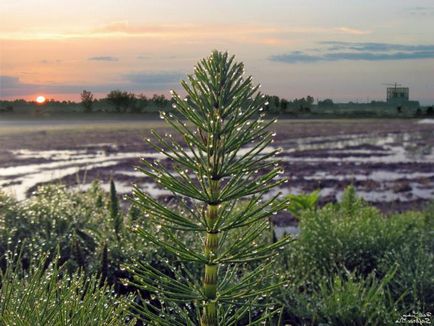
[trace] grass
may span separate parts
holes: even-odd
[[[434,206],[419,212],[408,212],[386,217],[349,192],[343,203],[315,209],[308,207],[300,215],[301,231],[297,240],[274,260],[272,268],[278,278],[285,277],[287,284],[263,299],[284,308],[283,321],[296,325],[315,325],[320,323],[335,325],[365,325],[384,324],[396,317],[413,311],[425,313],[434,311],[434,242],[432,236],[434,229]],[[93,323],[87,319],[91,325],[107,325],[104,318],[114,318],[112,325],[123,325],[125,316],[132,314],[126,304],[121,309],[113,303],[120,300],[131,303],[138,300],[152,300],[151,294],[125,283],[125,279],[132,278],[124,267],[131,266],[132,257],[139,257],[140,261],[149,262],[158,270],[166,273],[170,270],[166,262],[172,259],[159,248],[143,241],[131,230],[139,226],[146,229],[151,228],[135,208],[121,211],[123,227],[118,240],[114,231],[110,213],[110,197],[96,184],[84,193],[72,192],[61,186],[47,186],[40,189],[38,195],[19,203],[5,195],[0,195],[0,252],[2,259],[2,292],[0,302],[3,324],[14,324],[7,322],[18,316],[29,316],[30,311],[41,325],[46,309],[50,308],[56,325],[65,325],[57,318],[78,311],[91,315],[89,308],[102,309],[106,303],[109,312]],[[53,301],[46,307],[34,296],[52,298],[57,296],[52,287],[42,287],[37,279],[52,282],[53,269],[61,283],[74,285],[60,285],[59,291],[72,300]],[[89,283],[93,289],[89,306],[79,311],[74,291],[89,288]],[[102,277],[121,299],[106,297],[108,287],[101,288],[94,283]],[[19,264],[8,264],[5,258],[13,256],[14,248],[20,248]],[[264,234],[258,242],[271,242],[271,235]],[[49,259],[41,269],[39,257],[44,255]],[[196,275],[200,275],[200,271],[187,266]],[[30,325],[27,318],[18,325]],[[244,268],[251,270],[256,266],[247,264]],[[265,281],[271,284],[276,280],[271,278]],[[29,305],[18,305],[29,300]],[[240,233],[234,233],[233,237],[238,238]],[[178,237],[186,237],[182,232]],[[192,243],[192,239],[183,238]],[[158,306],[158,301],[152,303]]]
[[[0,274],[2,289],[0,293],[0,324],[5,325],[35,326],[56,325],[69,325],[73,326],[92,325],[135,325],[134,319],[128,316],[128,302],[132,299],[126,296],[120,297],[115,294],[112,287],[101,283],[97,275],[87,276],[82,272],[69,274],[55,263],[46,264],[47,257],[42,257],[35,261],[31,268],[24,271],[19,264],[9,264],[4,272]]]

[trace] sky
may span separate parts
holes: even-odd
[[[410,87],[410,98],[425,104],[434,104],[434,0],[379,0],[373,1],[351,0],[149,0],[61,1],[57,0],[0,0],[0,99],[33,99],[38,95],[61,100],[78,100],[82,89],[90,90],[98,97],[102,97],[114,88],[150,95],[157,93],[168,94],[170,89],[179,89],[179,81],[192,72],[194,64],[215,49],[229,52],[245,63],[246,73],[254,77],[254,81],[261,84],[263,92],[291,99],[310,95],[319,100],[331,97],[335,102],[352,101],[362,102],[385,99],[387,84],[396,83]]]

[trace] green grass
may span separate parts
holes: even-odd
[[[84,193],[72,192],[61,186],[42,187],[36,196],[19,203],[5,195],[0,195],[0,229],[1,279],[0,308],[3,312],[1,324],[12,325],[15,317],[18,325],[43,325],[46,317],[54,325],[79,325],[83,320],[90,325],[122,325],[133,301],[127,294],[137,295],[137,290],[124,282],[131,277],[124,266],[131,266],[132,258],[136,257],[165,273],[170,272],[166,260],[174,259],[159,248],[141,240],[131,229],[139,226],[151,230],[141,214],[133,209],[121,211],[123,227],[118,240],[110,216],[110,197],[96,184]],[[300,215],[301,233],[290,249],[285,250],[271,263],[276,279],[271,278],[263,281],[271,284],[284,276],[287,284],[263,299],[267,302],[284,307],[283,321],[296,325],[309,325],[322,323],[334,325],[366,325],[385,324],[397,316],[414,312],[434,312],[434,241],[432,236],[434,229],[434,206],[419,212],[408,212],[385,217],[379,211],[358,199],[349,191],[343,203],[330,205],[314,210],[312,206],[305,208]],[[120,298],[111,297],[107,287],[99,288],[101,275]],[[15,248],[20,248],[18,264],[7,264],[6,257],[12,257]],[[84,307],[79,306],[81,290],[86,293],[88,300]],[[182,232],[176,234],[186,242],[195,243]],[[263,242],[271,241],[271,235],[264,234],[258,241]],[[139,291],[143,299],[151,300],[151,293]],[[50,260],[41,267],[40,256]],[[200,271],[188,265],[193,274],[200,275]],[[65,322],[65,316],[75,316],[69,324]],[[245,264],[246,271],[253,270],[255,265]],[[243,230],[230,235],[236,239]],[[90,316],[95,316],[99,321],[93,324]],[[63,296],[70,300],[54,300]],[[59,287],[55,290],[54,279]],[[89,311],[100,311],[96,315]],[[115,301],[124,303],[116,306]],[[40,300],[45,297],[47,303]],[[158,301],[152,303],[158,306]]]
[[[105,284],[102,284],[97,275],[88,276],[81,272],[70,274],[56,264],[46,265],[46,258],[42,257],[36,260],[30,269],[24,271],[19,264],[10,263],[4,272],[0,274],[1,285],[0,298],[0,324],[5,325],[35,326],[58,325],[78,326],[89,325],[134,325],[134,321],[128,314],[128,306],[132,298],[127,296],[121,297],[113,293],[113,288]]]

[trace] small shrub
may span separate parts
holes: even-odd
[[[330,282],[320,282],[319,289],[312,298],[313,319],[316,323],[340,326],[355,325],[387,325],[393,323],[398,315],[389,299],[386,286],[390,280],[395,275],[392,269],[382,280],[378,281],[374,274],[369,275],[366,279],[359,279],[355,274],[337,275],[332,278]]]
[[[14,206],[14,210],[0,216],[0,220],[4,227],[3,237],[7,238],[7,250],[15,251],[15,248],[23,246],[22,251],[23,260],[30,260],[44,252],[50,252],[54,255],[54,249],[59,245],[61,261],[67,261],[72,269],[79,267],[91,268],[87,262],[95,260],[90,258],[95,254],[101,234],[101,226],[105,218],[105,210],[96,208],[93,196],[84,196],[68,192],[64,186],[55,186],[45,186],[40,188],[35,196],[21,203]],[[88,192],[92,194],[97,190],[92,189]]]
[[[121,265],[125,263],[132,257],[139,256],[145,259],[152,257],[154,248],[150,246],[144,247],[143,241],[136,233],[126,232],[125,228],[142,221],[130,221],[125,226],[117,227],[119,221],[124,221],[124,213],[116,206],[116,214],[113,214],[113,206],[108,194],[103,191],[98,183],[94,183],[87,191],[83,192],[72,191],[61,185],[52,185],[40,187],[34,196],[21,202],[16,202],[8,196],[0,194],[0,268],[5,268],[6,264],[4,257],[10,252],[21,251],[21,260],[24,268],[28,268],[30,262],[43,253],[48,253],[49,257],[53,257],[59,247],[60,260],[70,272],[82,269],[89,274],[103,275],[105,280],[111,284],[115,284],[117,292],[124,289],[119,279],[128,276],[126,272],[121,270]]]
[[[298,219],[300,219],[302,213],[306,210],[315,210],[317,207],[319,199],[319,191],[315,191],[308,194],[300,194],[296,195],[292,194],[286,196],[286,199],[290,201],[287,208],[290,213]]]
[[[302,215],[301,226],[301,232],[298,240],[291,255],[295,261],[300,273],[310,273],[314,270],[319,270],[322,274],[329,275],[343,268],[366,275],[378,269],[379,262],[385,254],[393,250],[399,251],[404,242],[410,242],[417,238],[420,232],[425,232],[425,220],[422,214],[415,213],[401,214],[386,219],[377,209],[369,206],[355,196],[351,187],[344,195],[342,203],[335,205],[329,205],[317,211],[308,210]]]
[[[425,312],[434,311],[434,248],[428,245],[426,235],[422,234],[414,241],[405,242],[398,250],[396,248],[386,253],[381,262],[379,270],[384,273],[393,263],[398,266],[396,274],[388,286],[395,300],[399,300],[400,309],[403,311],[418,311]]]
[[[128,316],[127,302],[130,298],[120,298],[112,294],[112,289],[106,285],[100,287],[99,280],[96,276],[88,277],[81,273],[68,274],[64,269],[52,264],[47,267],[44,259],[39,259],[28,272],[24,271],[17,265],[8,265],[4,273],[0,274],[1,283],[0,300],[0,325],[26,325],[30,326],[63,325],[79,326],[88,325],[134,325],[134,320]]]

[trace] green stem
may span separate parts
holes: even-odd
[[[218,269],[218,264],[212,262],[217,255],[219,243],[219,238],[218,231],[214,228],[218,215],[218,205],[208,205],[207,214],[206,218],[208,225],[205,242],[205,253],[209,260],[209,261],[205,266],[203,281],[203,290],[206,300],[203,310],[201,321],[201,326],[218,326],[217,310],[218,312],[217,293]],[[211,181],[211,192],[215,194],[219,189],[218,181]]]

